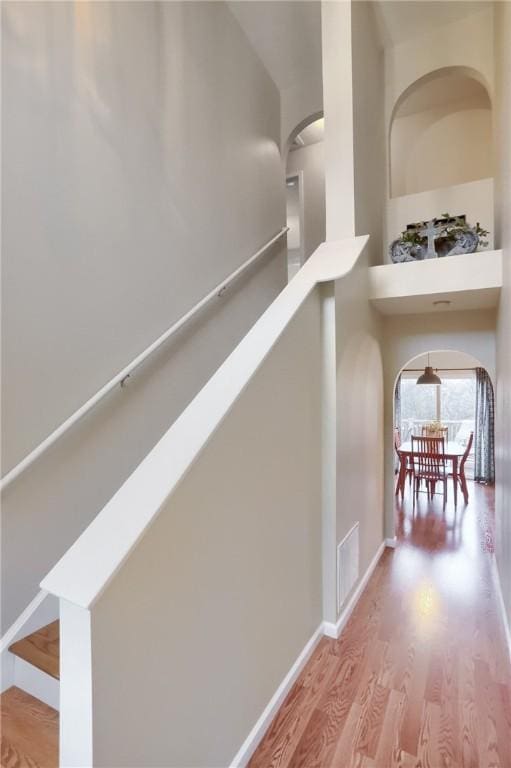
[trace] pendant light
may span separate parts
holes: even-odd
[[[424,372],[417,380],[416,384],[419,385],[427,384],[428,385],[441,385],[441,379],[435,374],[433,369],[430,365],[429,352],[428,355],[428,364],[425,368]]]

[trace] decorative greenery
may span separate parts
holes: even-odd
[[[478,221],[475,227],[470,226],[463,217],[453,217],[447,212],[434,219],[434,224],[442,226],[436,238],[437,241],[454,240],[461,234],[465,232],[474,232],[479,238],[478,247],[488,247],[488,242],[487,237],[489,232],[480,226]],[[427,238],[418,233],[424,228],[424,222],[417,222],[413,227],[402,232],[400,240],[405,243],[409,243],[416,246],[427,244]]]

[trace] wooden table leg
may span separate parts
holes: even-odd
[[[399,469],[398,477],[396,487],[396,496],[401,492],[402,497],[404,494],[404,489],[406,477],[406,469],[407,457],[399,453],[398,452],[399,462],[400,462]]]
[[[468,488],[464,471],[464,467],[463,470],[460,474],[460,480],[463,494],[464,498],[465,504],[468,504],[469,498]]]
[[[453,478],[454,490],[453,488],[454,496],[454,504],[456,507],[457,503],[458,481],[458,458],[453,456]]]

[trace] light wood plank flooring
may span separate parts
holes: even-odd
[[[0,696],[1,715],[1,735],[0,740],[1,768],[58,768],[58,712],[35,698],[15,687],[11,687]]]
[[[447,507],[444,514],[440,496],[430,503],[422,493],[414,511],[409,497],[396,510],[399,548],[386,550],[341,637],[336,641],[324,637],[286,699],[250,762],[250,768],[398,768],[511,768],[511,670],[491,576],[490,561],[494,547],[492,489],[471,485],[469,506]]]

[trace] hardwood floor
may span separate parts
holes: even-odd
[[[22,639],[12,644],[8,649],[13,653],[43,671],[55,678],[59,680],[59,621],[57,620],[45,626]]]
[[[1,716],[1,734],[0,738],[1,768],[58,768],[58,712],[16,687],[11,687],[0,696]]]
[[[421,494],[414,510],[409,497],[396,508],[398,548],[386,550],[342,635],[337,641],[323,638],[275,718],[249,764],[250,768],[330,768],[511,768],[511,669],[491,577],[490,560],[494,545],[493,490],[470,484],[470,505],[458,504],[457,512],[449,502],[444,513],[440,496],[431,502]]]

